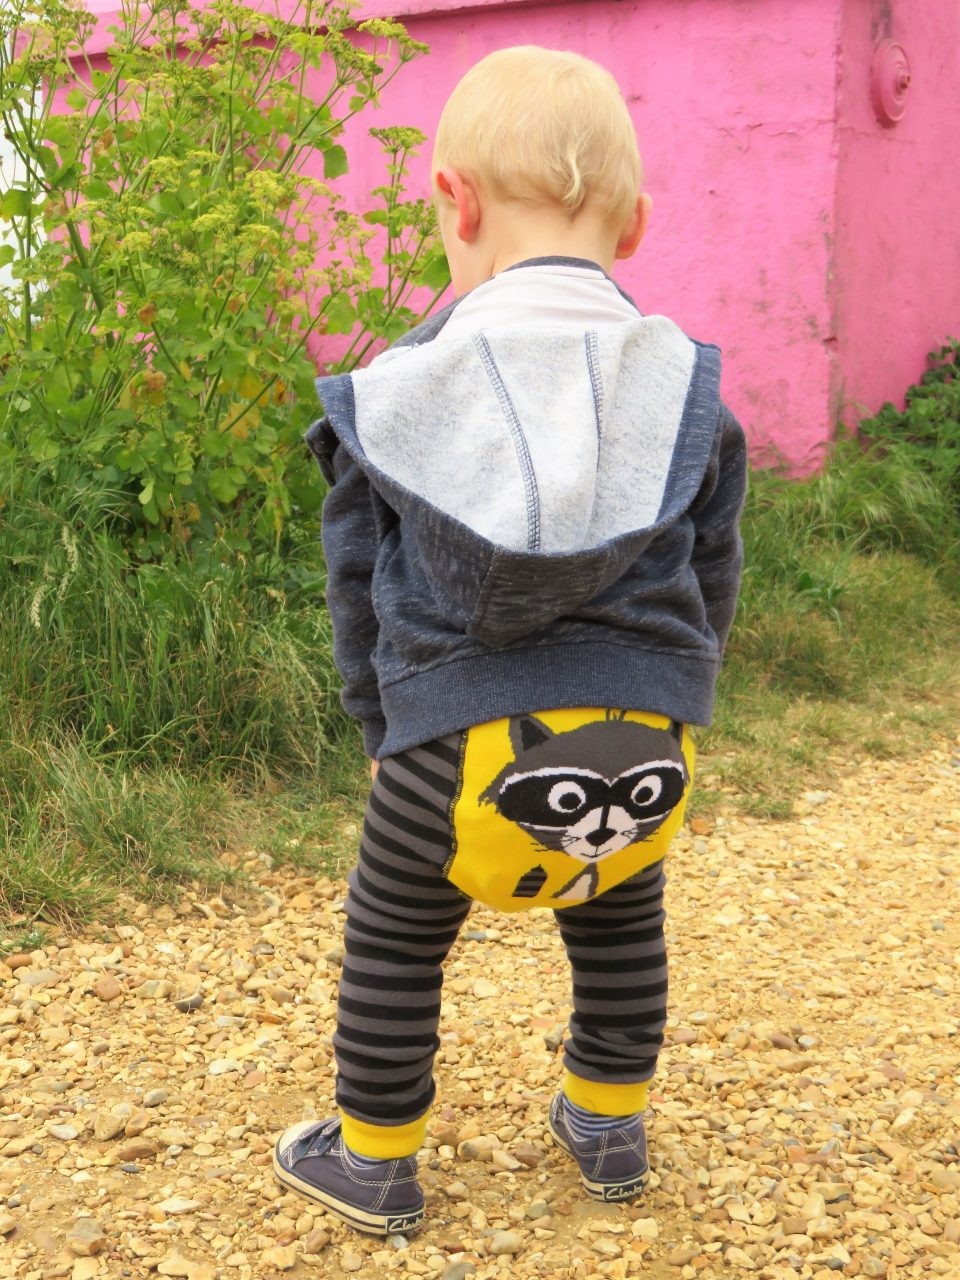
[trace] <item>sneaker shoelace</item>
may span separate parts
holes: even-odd
[[[323,1120],[302,1134],[299,1140],[304,1146],[304,1154],[309,1156],[326,1154],[333,1145],[340,1132],[340,1122],[338,1118]]]

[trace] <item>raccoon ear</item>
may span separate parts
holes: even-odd
[[[546,742],[555,735],[545,724],[532,715],[511,718],[509,729],[510,741],[516,756]]]

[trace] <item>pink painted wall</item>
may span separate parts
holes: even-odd
[[[960,337],[960,218],[957,195],[960,166],[960,5],[956,0],[844,0],[838,122],[838,168],[835,219],[835,332],[838,338],[834,375],[834,405],[850,424],[875,411],[885,399],[902,404],[903,389],[924,371],[926,353],[949,335]],[[875,120],[864,78],[876,41],[891,37],[904,47],[912,76],[904,115],[897,125],[885,129]]]
[[[943,179],[960,173],[960,4],[955,0],[581,0],[361,0],[358,16],[399,16],[432,53],[404,69],[384,96],[380,112],[353,123],[347,142],[353,170],[337,184],[358,209],[383,177],[377,145],[365,135],[370,124],[414,124],[432,137],[443,101],[462,74],[485,53],[508,44],[533,43],[578,51],[606,65],[616,76],[633,113],[655,208],[649,234],[635,259],[617,266],[617,277],[645,312],[669,314],[694,337],[719,343],[724,353],[723,394],[748,431],[756,461],[784,458],[799,473],[816,466],[841,414],[851,421],[901,394],[922,370],[924,352],[960,326],[960,245],[955,206]],[[902,40],[913,63],[914,79],[905,119],[890,131],[877,123],[869,100],[869,69],[874,41],[888,34]],[[87,0],[105,18],[88,51],[102,50],[117,0]],[[412,170],[412,193],[429,194],[429,145]]]

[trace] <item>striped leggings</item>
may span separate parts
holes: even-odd
[[[472,900],[443,875],[451,857],[451,798],[457,775],[460,734],[383,759],[369,798],[358,861],[349,878],[342,971],[334,1043],[337,1070],[336,1097],[348,1146],[365,1155],[384,1157],[411,1154],[421,1146],[434,1093],[433,1064],[437,1050],[443,963],[470,909]],[[554,912],[573,975],[573,1009],[564,1056],[567,1095],[594,1111],[623,1115],[643,1108],[663,1036],[667,987],[663,897],[663,858],[591,900]]]

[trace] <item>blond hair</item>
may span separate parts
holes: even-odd
[[[561,205],[572,217],[586,204],[596,202],[612,219],[627,220],[635,206],[642,175],[636,135],[625,103],[613,75],[597,64],[575,53],[520,45],[496,51],[478,62],[459,82],[444,107],[437,130],[434,152],[434,171],[446,164],[467,172],[496,198]]]

